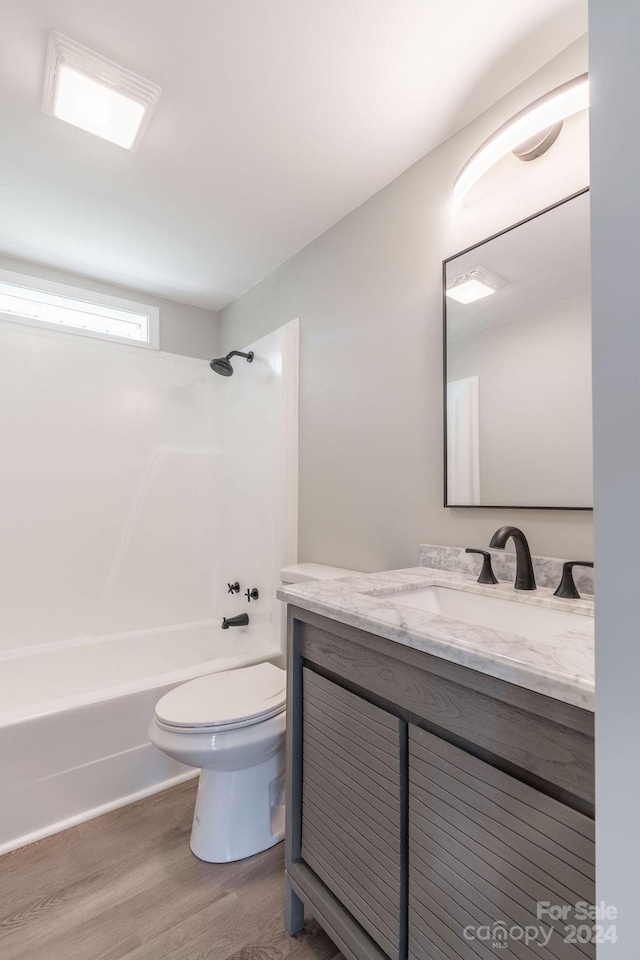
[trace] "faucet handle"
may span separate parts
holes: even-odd
[[[232,594],[240,592],[240,585],[238,581],[233,582],[235,583],[228,583],[228,593]]]
[[[594,564],[590,561],[566,561],[563,565],[562,577],[559,585],[553,595],[557,597],[567,599],[580,599],[581,597],[575,585],[573,574],[573,567],[578,566],[594,568]]]
[[[466,548],[466,553],[471,554],[477,554],[483,556],[483,562],[481,571],[477,582],[483,584],[497,584],[498,580],[493,573],[491,559],[491,554],[486,550],[471,548]]]

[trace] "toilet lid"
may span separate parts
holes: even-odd
[[[231,724],[235,726],[248,725],[278,714],[284,710],[286,693],[286,672],[270,663],[261,663],[253,666],[204,676],[177,687],[160,699],[156,706],[156,717],[163,723],[177,727],[214,727]]]

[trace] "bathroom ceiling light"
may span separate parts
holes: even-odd
[[[505,285],[504,281],[480,267],[476,267],[454,279],[446,288],[446,296],[463,304],[467,304],[491,295]]]
[[[522,159],[532,159],[539,156],[555,142],[563,120],[589,107],[589,87],[588,74],[584,74],[560,86],[531,104],[513,117],[484,142],[464,166],[454,183],[454,203],[459,204],[470,189],[494,164],[512,151]],[[517,150],[529,140],[537,148],[524,151]]]
[[[53,30],[49,39],[43,98],[43,111],[127,149],[136,149],[149,122],[161,91],[158,86]]]

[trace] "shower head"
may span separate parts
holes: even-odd
[[[229,359],[233,356],[239,356],[245,358],[249,363],[253,361],[254,355],[253,350],[246,353],[239,351],[233,350],[224,357],[214,359],[210,362],[210,366],[213,371],[223,376],[228,377],[232,376],[234,371]]]
[[[213,371],[223,376],[228,377],[233,375],[233,368],[229,360],[226,358],[220,358],[214,359],[210,362],[210,366]]]

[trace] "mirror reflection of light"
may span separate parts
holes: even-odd
[[[454,279],[448,284],[445,292],[447,297],[463,304],[467,304],[489,296],[505,285],[504,281],[480,267],[477,267]]]

